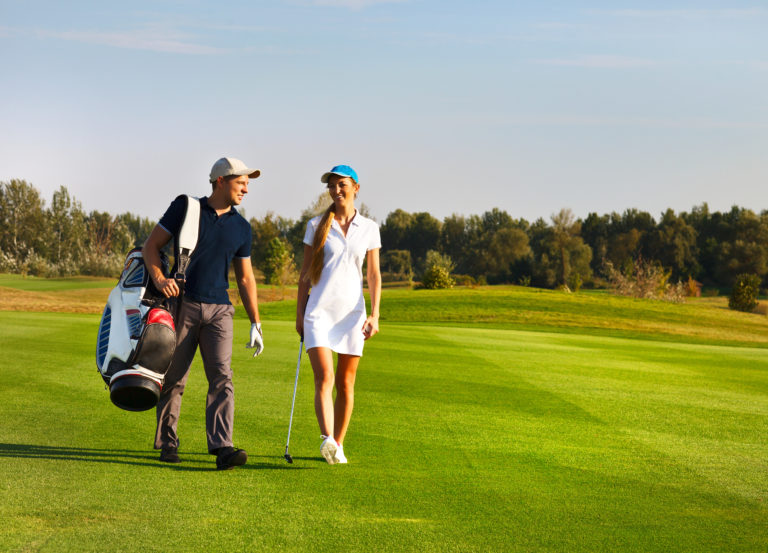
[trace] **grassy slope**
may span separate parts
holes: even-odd
[[[682,304],[615,296],[602,292],[581,292],[573,295],[556,291],[510,286],[496,286],[471,289],[433,290],[388,289],[383,291],[382,308],[382,323],[442,324],[451,326],[537,330],[673,341],[681,340],[698,343],[768,347],[768,316],[729,311],[726,298],[693,298]],[[261,308],[265,317],[287,320],[295,317],[295,301],[266,304]]]
[[[12,274],[0,274],[0,287],[6,287],[20,290],[33,291],[47,291],[78,290],[96,288],[111,288],[115,286],[116,279],[112,278],[109,279],[97,277],[81,277],[43,278],[31,276],[24,276]]]
[[[98,315],[0,313],[0,394],[2,485],[0,551],[103,551],[106,543],[111,551],[218,550],[337,551],[336,539],[351,551],[765,551],[768,516],[768,360],[761,349],[653,340],[645,326],[642,341],[604,334],[562,333],[528,331],[504,302],[539,301],[538,309],[558,322],[615,311],[612,328],[636,318],[672,326],[663,336],[671,340],[684,317],[671,315],[683,308],[708,329],[707,304],[680,306],[642,302],[634,309],[610,307],[614,298],[569,296],[514,289],[492,289],[480,294],[389,291],[385,297],[383,333],[368,345],[357,385],[357,405],[347,445],[351,465],[329,468],[319,458],[310,373],[304,356],[291,449],[297,463],[289,467],[282,459],[298,344],[290,320],[294,302],[264,304],[268,350],[256,361],[236,347],[234,360],[237,401],[236,442],[249,450],[252,459],[243,469],[221,474],[213,470],[213,458],[205,454],[203,415],[205,380],[198,360],[193,368],[181,417],[182,465],[160,465],[151,449],[153,413],[125,413],[111,406],[94,368],[93,349]],[[759,336],[760,317],[737,314],[735,320]],[[248,325],[238,319],[236,344],[244,342]],[[479,326],[466,322],[484,315],[497,317]],[[699,342],[716,331],[712,327],[693,338]]]

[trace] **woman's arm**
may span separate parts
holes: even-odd
[[[367,251],[367,279],[369,291],[371,307],[371,312],[362,328],[366,340],[370,338],[379,332],[379,325],[381,289],[381,279],[379,259],[379,248]]]
[[[311,284],[308,280],[308,275],[312,259],[312,247],[304,243],[304,257],[300,273],[298,286],[297,301],[296,328],[297,332],[303,340],[303,324],[304,316]]]

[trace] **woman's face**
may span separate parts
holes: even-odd
[[[343,177],[339,175],[330,175],[327,187],[331,198],[337,206],[344,206],[353,205],[357,193],[359,189],[359,185],[350,177]]]

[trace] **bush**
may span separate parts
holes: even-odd
[[[758,306],[757,298],[761,279],[757,275],[751,274],[739,274],[736,278],[729,300],[729,309],[747,312],[753,311]]]
[[[421,280],[423,288],[432,289],[452,288],[455,282],[451,275],[454,265],[450,258],[446,255],[443,255],[436,251],[430,250],[426,254],[425,270]]]
[[[432,266],[426,270],[422,278],[422,284],[425,289],[438,289],[451,288],[454,286],[455,282],[448,271],[444,267],[438,266]]]
[[[622,271],[616,270],[610,261],[605,263],[605,270],[610,286],[616,294],[640,298],[657,299],[678,303],[684,302],[687,286],[681,282],[673,285],[668,282],[671,273],[666,271],[657,263],[649,262],[639,258]]]
[[[466,287],[473,288],[477,286],[477,282],[475,278],[470,275],[459,274],[455,274],[451,276],[455,281]]]
[[[125,259],[125,254],[112,252],[106,254],[89,251],[83,258],[80,265],[80,274],[92,276],[119,277],[124,267]]]
[[[567,285],[571,292],[578,292],[581,287],[583,283],[583,280],[580,274],[573,271],[568,278]]]

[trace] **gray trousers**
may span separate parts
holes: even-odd
[[[183,300],[179,320],[175,322],[177,335],[176,348],[170,367],[166,375],[160,398],[156,408],[157,424],[154,446],[157,450],[166,447],[178,448],[179,442],[177,427],[183,394],[191,363],[199,345],[208,384],[206,407],[206,431],[208,451],[213,452],[219,448],[233,445],[232,436],[234,409],[234,395],[231,365],[233,333],[233,319],[234,309],[232,305],[202,303]]]

